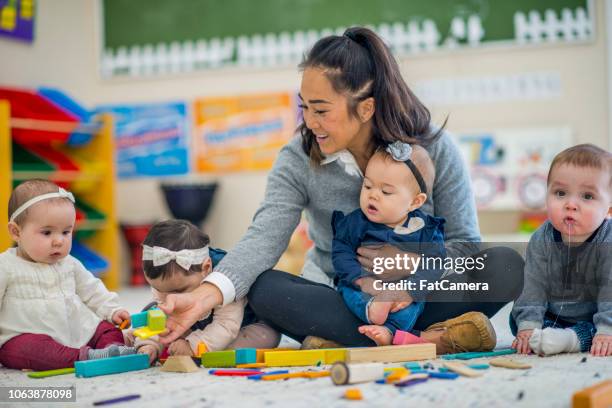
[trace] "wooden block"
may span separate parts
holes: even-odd
[[[167,372],[174,372],[189,373],[198,371],[198,368],[190,356],[169,356],[163,366],[161,367],[160,371]]]
[[[445,362],[443,365],[451,371],[467,377],[480,377],[483,373],[476,370],[472,369],[461,363],[453,362]]]
[[[153,309],[148,311],[147,320],[147,325],[151,331],[161,331],[165,330],[166,322],[166,316],[164,312],[159,309]]]
[[[79,361],[75,362],[75,375],[78,377],[93,377],[97,376],[145,369],[149,368],[149,358],[147,354],[130,354],[132,355],[127,355],[102,359]]]
[[[250,364],[238,364],[237,363],[236,368],[247,368],[245,369],[254,368],[262,368],[266,367],[266,364],[264,363],[252,363]]]
[[[137,328],[147,326],[147,317],[148,315],[146,311],[144,312],[137,313],[131,315],[131,324],[133,328]]]
[[[165,329],[153,331],[149,327],[145,326],[146,327],[141,327],[133,331],[134,336],[138,337],[142,339],[147,339],[158,334],[163,332]]]
[[[200,342],[199,344],[198,342],[197,352],[197,356],[199,357],[204,353],[208,351],[206,344]]]
[[[402,331],[397,329],[391,344],[395,345],[403,345],[410,344],[427,343],[423,339],[408,332]]]
[[[385,377],[385,382],[388,383],[392,383],[399,382],[403,380],[410,375],[410,370],[409,370],[405,368],[401,367],[394,370],[390,374]]]
[[[307,371],[303,372],[303,377],[311,379],[316,378],[329,377],[330,375],[330,371],[324,370],[320,371]]]
[[[214,367],[235,367],[236,355],[235,350],[227,350],[225,351],[207,352],[202,354],[201,358],[202,362],[202,366],[209,368]]]
[[[280,351],[297,351],[297,349],[291,348],[277,348],[273,349],[257,349],[256,354],[256,362],[258,363],[262,363],[266,362],[264,357],[266,352],[270,352],[275,351],[273,352]]]
[[[40,371],[28,373],[28,377],[31,378],[46,378],[48,377],[61,375],[70,374],[75,372],[75,368],[63,368],[61,369],[56,369],[52,370]]]
[[[339,349],[321,349],[324,351],[325,355],[325,359],[324,363],[330,365],[336,362],[342,361],[340,362],[342,362],[346,361],[347,349],[343,349],[337,348]]]
[[[363,396],[360,390],[360,389],[355,388],[353,389],[349,389],[345,391],[344,398],[348,400],[362,400]]]
[[[432,343],[425,343],[423,344],[417,344],[393,346],[372,347],[364,348],[353,348],[347,350],[347,357],[346,361],[349,363],[376,362],[386,362],[390,363],[431,359],[436,359],[436,346]]]
[[[486,352],[468,352],[442,355],[441,358],[447,360],[454,359],[465,360],[477,358],[487,357],[491,357],[503,355],[515,354],[517,350],[513,349],[500,349],[502,350],[497,350]]]
[[[293,350],[291,351],[272,351],[264,353],[264,361],[267,366],[272,367],[305,366],[325,364],[325,350]]]
[[[330,371],[303,371],[299,372],[280,374],[274,374],[266,375],[264,374],[261,378],[261,380],[269,381],[289,379],[292,378],[309,378],[309,379],[326,377],[330,376]]]
[[[532,367],[531,365],[513,360],[508,358],[500,357],[490,359],[489,364],[492,366],[513,369],[528,369]]]
[[[257,350],[253,348],[245,348],[241,349],[234,350],[236,351],[236,364],[251,364],[257,362]]]
[[[245,377],[254,375],[265,374],[264,372],[257,370],[245,370],[225,369],[216,369],[211,371],[210,369],[209,374],[217,376],[245,376]]]
[[[332,382],[336,385],[354,384],[357,383],[374,381],[383,377],[384,371],[384,365],[380,363],[360,364],[352,364],[348,365],[342,362],[338,362],[333,364],[330,371]]]
[[[572,403],[572,408],[606,408],[612,406],[612,380],[607,380],[583,389],[573,394]]]

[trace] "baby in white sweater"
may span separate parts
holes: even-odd
[[[17,244],[17,248],[11,248],[0,254],[0,363],[7,368],[22,369],[47,370],[74,366],[75,361],[135,353],[133,348],[124,346],[122,332],[111,323],[119,324],[130,317],[129,313],[119,305],[117,295],[107,290],[102,282],[87,271],[80,261],[70,255],[76,216],[73,195],[48,180],[29,180],[16,187],[9,200],[9,234]]]

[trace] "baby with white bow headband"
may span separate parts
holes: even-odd
[[[143,243],[143,267],[146,280],[151,286],[154,299],[158,302],[163,302],[168,294],[191,292],[202,284],[213,268],[212,256],[220,257],[226,252],[209,247],[210,238],[190,222],[182,220],[168,220],[154,224]],[[204,344],[207,351],[216,351],[235,346],[243,320],[246,297],[232,303],[214,308],[210,314],[201,317],[182,338],[177,339],[168,346],[168,355],[197,355],[199,343]],[[139,352],[148,354],[152,363],[162,354],[163,347],[156,336],[146,340],[136,339],[128,332],[126,338],[128,342],[133,341]],[[274,343],[267,346],[274,347],[278,342],[278,338],[274,338]],[[253,347],[253,344],[242,344],[238,347]],[[257,335],[261,336],[262,325]],[[272,329],[268,329],[272,334],[277,335]],[[271,338],[266,331],[267,338]]]
[[[74,366],[74,361],[109,357],[135,353],[134,348],[124,346],[123,333],[111,323],[119,324],[130,317],[128,311],[120,307],[117,294],[108,291],[102,282],[85,269],[82,263],[70,254],[76,217],[73,194],[46,180],[28,180],[15,188],[9,200],[9,217],[8,232],[17,245],[0,254],[0,363],[8,368],[21,369],[48,370]]]

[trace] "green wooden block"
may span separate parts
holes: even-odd
[[[166,316],[162,310],[158,309],[148,310],[147,320],[148,326],[152,331],[164,330],[166,323]]]
[[[207,352],[202,354],[202,367],[212,368],[235,367],[236,363],[236,350],[228,350],[226,351]]]
[[[75,368],[71,367],[73,368],[66,368],[50,370],[43,371],[39,371],[28,373],[28,377],[31,378],[45,378],[53,376],[63,375],[68,374],[75,373]]]

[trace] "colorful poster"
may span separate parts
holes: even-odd
[[[546,183],[549,166],[556,154],[573,143],[570,128],[534,128],[532,129],[511,129],[466,133],[457,137],[464,158],[470,169],[473,189],[478,209],[511,210],[539,210],[545,207]]]
[[[195,143],[195,160],[197,172],[223,172],[252,170],[268,170],[272,165],[280,149],[293,136],[296,126],[296,111],[293,93],[276,93],[233,97],[203,98],[195,101],[193,107]]]
[[[33,42],[34,34],[35,0],[0,0],[0,35],[9,37],[29,42]]]
[[[116,156],[119,177],[124,178],[146,176],[161,176],[185,174],[189,171],[188,148],[189,122],[187,116],[186,104],[181,102],[137,105],[102,106],[96,111],[114,113]]]

